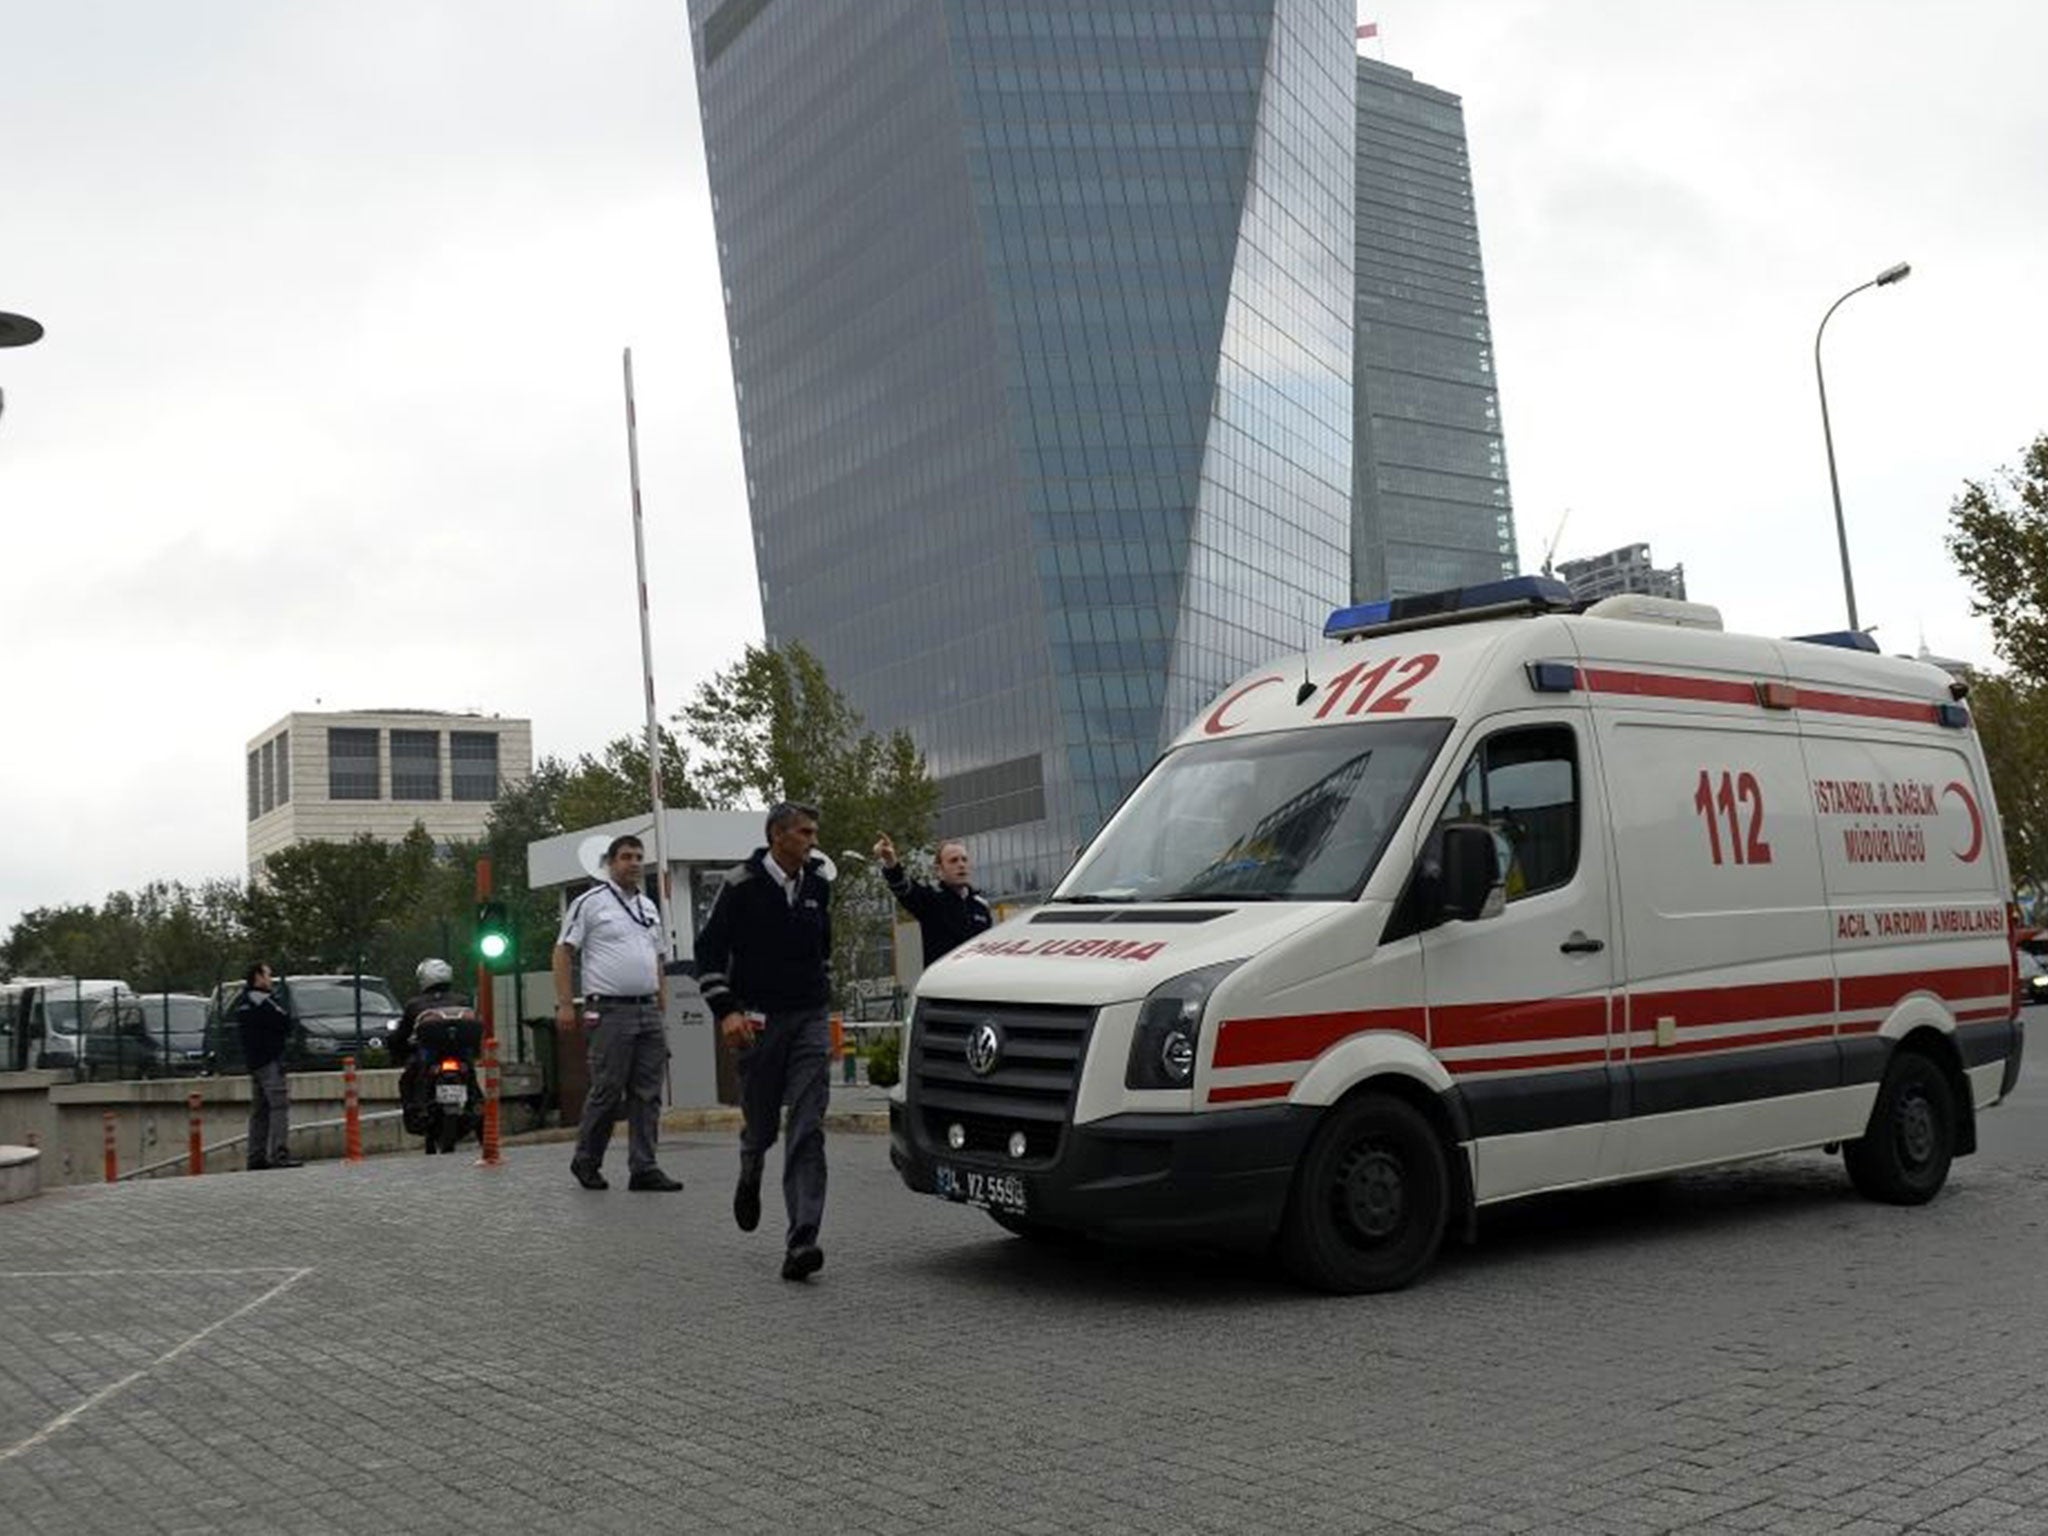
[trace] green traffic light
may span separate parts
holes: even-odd
[[[478,943],[479,952],[484,959],[494,961],[502,958],[510,948],[507,936],[500,932],[486,932],[480,936]]]

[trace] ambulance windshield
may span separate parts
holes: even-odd
[[[1421,720],[1332,726],[1188,745],[1161,760],[1059,888],[1052,900],[1081,902],[1349,900],[1361,889],[1449,729],[1449,722]]]

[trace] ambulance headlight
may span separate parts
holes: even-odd
[[[1126,1087],[1134,1089],[1181,1089],[1191,1086],[1198,1054],[1201,1024],[1208,1000],[1218,984],[1243,961],[1229,961],[1192,971],[1161,984],[1146,998],[1135,1031],[1126,1073]]]

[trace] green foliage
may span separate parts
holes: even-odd
[[[2048,682],[2048,434],[2041,435],[2026,449],[2020,471],[2004,469],[1989,482],[1970,481],[1951,507],[1948,548],[1959,569],[1976,590],[1972,613],[1989,617],[1998,654],[2024,678]]]
[[[868,1046],[865,1054],[869,1084],[875,1087],[886,1088],[894,1086],[900,1079],[900,1030],[882,1031]]]
[[[1975,726],[1984,749],[1997,802],[2011,876],[2019,892],[2041,893],[2048,884],[2048,684],[2014,677],[1990,676],[1974,680],[1969,699]]]
[[[556,803],[556,812],[565,830],[646,815],[650,812],[650,786],[644,736],[626,735],[612,740],[597,755],[583,754],[566,772]],[[705,809],[706,801],[691,780],[688,751],[673,733],[661,727],[662,773],[661,795],[664,807],[678,809]]]
[[[433,844],[417,823],[404,841],[391,845],[365,832],[345,842],[314,841],[296,844],[265,857],[262,878],[251,883],[245,898],[245,920],[250,940],[261,956],[283,971],[348,971],[361,962],[366,970],[378,970],[369,957],[373,945],[389,928],[392,918],[415,904],[435,861]]]
[[[83,904],[31,910],[19,919],[0,946],[0,973],[117,978],[148,990],[205,992],[240,969],[235,958],[244,945],[238,885],[232,880],[209,880],[194,888],[180,882],[154,881],[137,892],[114,892],[99,905]]]
[[[861,718],[832,686],[816,657],[798,643],[780,647],[748,647],[740,663],[706,682],[678,717],[704,752],[699,781],[714,806],[767,805],[785,799],[817,807],[821,845],[841,871],[834,904],[834,970],[839,1002],[844,1007],[866,981],[888,976],[893,971],[891,899],[864,852],[883,830],[907,847],[928,840],[938,807],[938,792],[911,737],[901,730],[884,737],[863,728]]]

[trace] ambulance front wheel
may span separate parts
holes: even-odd
[[[1844,1161],[1854,1187],[1867,1198],[1893,1204],[1910,1205],[1928,1202],[1945,1183],[1954,1152],[1957,1116],[1954,1091],[1941,1066],[1915,1049],[1898,1049],[1883,1078],[1864,1136],[1843,1146]]]
[[[1368,1092],[1336,1106],[1313,1136],[1298,1168],[1280,1236],[1279,1255],[1289,1271],[1306,1284],[1341,1294],[1397,1290],[1419,1277],[1434,1259],[1448,1225],[1453,1186],[1443,1143],[1430,1121],[1409,1103],[1389,1094]]]

